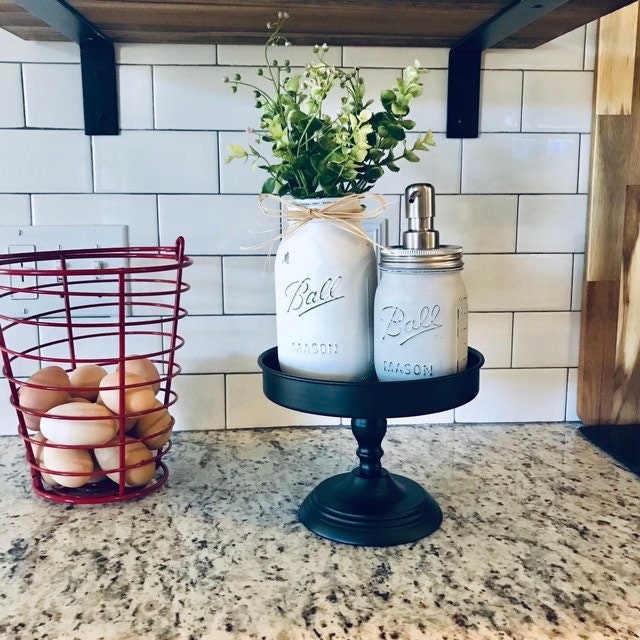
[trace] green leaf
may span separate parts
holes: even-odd
[[[263,183],[261,192],[269,194],[273,193],[276,189],[276,182],[274,178],[270,177]]]
[[[414,162],[419,162],[419,158],[414,152],[407,149],[404,153],[404,158],[411,162],[416,163]]]
[[[398,172],[401,170],[400,169],[395,163],[391,162],[386,165],[389,170],[393,172]]]

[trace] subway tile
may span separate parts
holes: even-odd
[[[477,139],[464,140],[462,167],[462,193],[575,193],[578,167],[579,139],[578,135],[512,134],[485,134]]]
[[[266,171],[253,167],[253,159],[235,159],[227,164],[226,159],[229,155],[229,144],[240,144],[246,148],[250,145],[254,146],[269,159],[273,157],[270,150],[270,146],[265,143],[256,144],[256,134],[236,131],[238,132],[219,132],[219,141],[220,191],[226,194],[255,194],[260,193],[264,182],[269,176]]]
[[[436,197],[436,211],[435,226],[440,232],[440,238],[443,243],[461,245],[465,253],[498,253],[515,251],[517,208],[517,196],[469,195],[444,195]],[[403,229],[406,229],[406,218],[403,218]]]
[[[118,136],[95,136],[94,141],[94,169],[96,192],[157,193],[210,193],[218,191],[217,141],[215,132],[124,131]]]
[[[585,258],[584,254],[576,254],[573,258],[573,273],[571,309],[574,311],[579,311],[582,307],[582,302],[584,278],[584,264]]]
[[[180,334],[185,338],[185,344],[176,356],[185,373],[253,372],[258,370],[257,359],[262,352],[276,344],[276,335],[275,316],[187,316],[180,323]]]
[[[172,388],[178,395],[178,401],[169,410],[175,420],[174,430],[181,431],[224,429],[225,425],[225,398],[224,375],[180,375],[173,380]]]
[[[403,196],[382,194],[385,204],[385,208],[380,217],[387,221],[387,239],[389,245],[398,245],[401,241],[400,231],[401,221],[401,211],[403,211],[403,205],[401,204],[404,200]],[[375,185],[372,192],[378,193]]]
[[[489,70],[483,72],[481,76],[480,121],[480,132],[511,132],[520,130],[521,120],[521,107],[523,75],[521,71],[493,71]]]
[[[419,416],[413,416],[402,418],[392,418],[388,420],[388,425],[416,425],[439,424],[453,424],[454,420],[454,410],[452,410]],[[344,424],[350,425],[350,421],[347,417]]]
[[[567,390],[566,415],[564,420],[571,422],[577,422],[581,421],[577,413],[577,401],[578,379],[578,369],[574,368],[570,368],[568,371]]]
[[[223,82],[224,77],[233,75],[238,71],[233,68],[221,67],[171,66],[154,66],[154,92],[156,127],[160,129],[245,129],[259,126],[261,111],[255,107],[255,100],[252,89],[240,86],[237,93],[233,93],[230,85]],[[267,86],[267,79],[256,76],[255,69],[242,69],[242,74],[250,83],[263,87]]]
[[[255,375],[226,375],[227,410],[227,427],[231,429],[239,428],[291,426],[326,425],[340,425],[340,418],[323,416],[303,413],[284,408],[272,402],[265,397],[262,390],[262,377],[259,373]]]
[[[532,132],[587,132],[591,130],[592,112],[593,72],[562,72],[554,71],[542,72],[526,71],[524,77],[522,120],[522,130]]]
[[[580,138],[579,169],[578,184],[578,193],[588,193],[589,191],[590,168],[591,146],[591,134],[582,134]]]
[[[512,324],[512,313],[469,313],[469,346],[478,349],[485,357],[485,368],[507,368],[511,366]]]
[[[544,312],[542,313],[516,313],[514,317],[513,340],[513,367],[527,368],[540,367],[577,367],[578,359],[580,324],[580,314],[576,312]]]
[[[154,125],[153,118],[153,103],[152,74],[150,66],[137,65],[125,66],[119,65],[117,69],[119,112],[120,125],[122,129],[153,129]]]
[[[489,369],[481,371],[479,395],[469,403],[456,409],[456,422],[518,422],[563,421],[565,414],[566,382],[566,369]]]
[[[0,64],[0,128],[4,128],[23,127],[25,123],[22,90],[22,85],[20,65],[16,64]]]
[[[34,195],[32,199],[33,209],[33,222],[37,225],[75,225],[79,224],[96,225],[107,224],[128,225],[129,246],[155,246],[158,242],[156,199],[153,195],[90,194],[72,195],[64,195]],[[175,243],[175,236],[168,243]]]
[[[464,277],[468,292],[470,310],[478,311],[568,310],[570,303],[572,256],[560,254],[535,254],[519,255],[466,255]]]
[[[0,130],[0,192],[34,193],[61,192],[91,192],[91,171],[90,140],[80,131]]]
[[[220,257],[193,256],[193,263],[184,273],[184,280],[192,287],[182,297],[180,305],[187,309],[189,315],[222,314],[222,270]]]
[[[583,252],[585,245],[587,206],[587,195],[537,195],[535,196],[521,196],[519,201],[518,234],[517,251],[522,252]]]
[[[551,41],[533,49],[490,49],[484,54],[483,63],[483,69],[529,69],[582,70],[584,53],[584,27],[580,27]]]
[[[116,61],[121,64],[140,64],[203,65],[211,65],[216,63],[216,46],[205,44],[157,44],[128,43],[116,45]]]
[[[585,52],[584,59],[584,70],[595,70],[595,64],[597,47],[598,21],[596,20],[586,25]]]
[[[258,66],[265,66],[264,45],[218,45],[218,64],[223,65]],[[311,46],[298,46],[294,45],[286,47],[276,47],[270,49],[270,59],[275,59],[280,63],[288,59],[291,65],[303,67],[307,63],[316,60]],[[341,47],[331,47],[324,57],[325,62],[329,65],[340,66],[342,53]]]
[[[443,134],[435,134],[434,138],[437,146],[424,153],[419,153],[420,160],[417,164],[404,161],[397,163],[401,170],[397,173],[387,172],[375,185],[376,192],[391,194],[403,194],[407,185],[420,182],[429,182],[434,185],[437,193],[459,193],[460,177],[460,160],[461,140],[447,139]],[[407,139],[408,143],[412,144],[415,134],[408,134]]]
[[[79,48],[76,44],[67,42],[51,42],[24,40],[0,28],[0,62],[19,62],[76,63],[80,62]]]
[[[30,203],[28,194],[0,194],[0,225],[30,225]]]
[[[202,196],[189,195],[179,196],[168,195],[159,197],[160,238],[162,243],[173,242],[178,235],[185,236],[188,254],[243,254],[266,255],[270,246],[255,246],[277,237],[280,232],[280,218],[270,218],[261,213],[256,196],[230,196],[226,195]],[[275,251],[277,245],[275,243],[271,250]]]
[[[6,347],[12,351],[21,353],[26,352],[28,357],[18,357],[11,362],[12,371],[13,377],[29,377],[40,368],[39,363],[31,358],[38,356],[38,350],[32,351],[30,350],[39,345],[38,327],[32,325],[16,324],[15,326],[4,330],[3,335]],[[11,316],[7,309],[2,309],[3,306],[0,300],[0,312]],[[2,369],[4,368],[4,364],[0,359],[0,378],[3,377]],[[4,402],[9,396],[0,396],[0,403]],[[8,278],[4,275],[0,281],[4,280],[3,286]],[[11,359],[14,354],[8,354]]]
[[[367,47],[345,46],[343,50],[343,63],[345,67],[382,67],[389,67],[404,68],[413,64],[415,60],[418,60],[422,68],[431,69],[447,69],[449,50],[445,48],[388,47]]]
[[[58,64],[24,64],[23,68],[26,120],[27,126],[37,128],[76,129],[83,129],[84,123],[81,72],[80,65]]]
[[[224,290],[224,309],[226,314],[275,314],[275,306],[274,260],[261,256],[229,256],[223,258]]]

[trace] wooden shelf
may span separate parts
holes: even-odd
[[[273,19],[278,10],[287,10],[291,16],[287,26],[287,33],[293,44],[310,44],[326,42],[332,45],[451,47],[514,2],[507,0],[444,1],[436,0],[299,0],[295,2],[278,0],[236,0],[232,1],[212,0],[67,0],[69,4],[115,42],[168,43],[264,43],[266,36],[266,23]],[[570,0],[565,4],[516,33],[500,42],[497,46],[509,48],[537,46],[628,4],[632,0]],[[21,38],[32,40],[61,40],[65,38],[10,0],[0,0],[0,26]]]

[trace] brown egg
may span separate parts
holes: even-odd
[[[43,467],[42,459],[45,446],[42,446],[47,442],[45,437],[40,433],[36,433],[32,436],[32,439],[37,441],[42,444],[37,444],[31,443],[31,448],[38,467]],[[52,486],[57,484],[49,474],[45,473],[41,473],[42,480],[47,484]]]
[[[159,380],[160,374],[155,364],[146,358],[138,358],[140,359],[127,360],[124,365],[126,374],[133,374],[139,376],[144,380],[148,382],[152,382],[152,388],[155,396],[157,394],[160,388],[160,383],[155,381]]]
[[[125,467],[147,461],[149,463],[124,471],[125,486],[133,487],[146,485],[155,476],[155,463],[154,454],[142,443],[127,437],[125,448]],[[116,438],[111,442],[114,446],[94,449],[94,454],[101,469],[106,471],[120,467],[120,446]],[[106,474],[114,483],[119,483],[121,471]]]
[[[89,364],[87,365],[82,365],[73,370],[69,375],[70,382],[73,389],[71,393],[73,396],[85,398],[90,401],[95,401],[98,396],[100,381],[107,375],[107,371],[102,367],[97,365]]]
[[[69,488],[77,488],[82,486],[91,480],[94,464],[89,451],[81,449],[62,449],[50,447],[43,447],[44,451],[42,457],[43,467],[47,469],[54,482]],[[82,474],[77,476],[58,475],[56,472],[72,472]]]
[[[125,432],[129,432],[137,424],[138,418],[137,416],[133,416],[125,419]],[[101,406],[106,406],[103,401],[99,395],[95,403]]]
[[[125,374],[124,381],[125,413],[134,413],[153,408],[155,401],[155,395],[152,389],[149,385],[131,388],[130,385],[142,384],[146,381],[139,376],[132,374]],[[114,372],[103,378],[100,384],[101,390],[100,389],[99,399],[105,406],[118,415],[120,408],[120,398],[121,392],[120,388],[110,389],[104,387],[118,387],[120,380],[118,372]]]
[[[155,408],[158,409],[151,413],[145,414],[140,417],[136,426],[132,431],[132,435],[138,438],[143,438],[162,431],[166,428],[172,426],[173,419],[167,410],[160,401],[156,400]],[[171,428],[166,433],[162,433],[148,439],[144,440],[144,444],[150,449],[160,449],[168,442],[171,437]]]
[[[85,446],[89,447],[107,443],[117,434],[119,424],[113,413],[106,407],[97,404],[81,402],[65,404],[51,408],[42,419],[40,425],[41,432],[47,439],[56,444]]]
[[[52,407],[66,403],[70,396],[69,391],[70,383],[68,375],[60,366],[49,366],[43,368],[31,376],[26,383],[21,386],[18,392],[20,407],[44,413]],[[40,417],[23,413],[27,428],[39,431]],[[33,384],[50,387],[54,387],[57,389],[41,389],[27,386]]]

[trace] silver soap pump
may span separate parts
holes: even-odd
[[[440,244],[438,231],[434,228],[435,210],[435,188],[429,183],[410,184],[405,191],[405,212],[409,227],[403,234],[402,246],[382,249],[380,262],[381,276],[374,303],[374,361],[377,377],[383,381],[410,380],[451,374],[466,368],[467,354],[467,296],[461,273],[463,266],[461,246]]]

